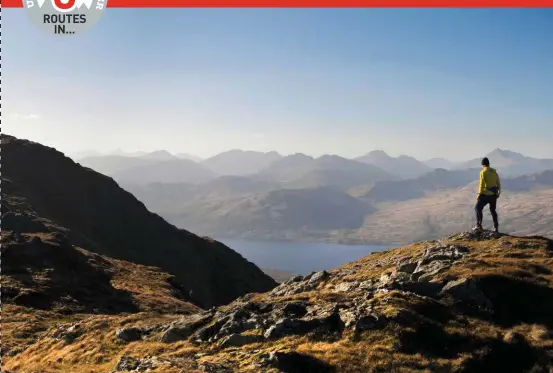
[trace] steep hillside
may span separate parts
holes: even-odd
[[[154,373],[236,372],[335,373],[428,373],[432,372],[453,373],[550,373],[553,366],[553,241],[538,237],[521,237],[465,232],[435,241],[427,241],[375,254],[330,271],[295,277],[267,293],[245,296],[226,306],[192,315],[89,315],[73,318],[45,330],[38,336],[28,332],[50,316],[29,308],[25,311],[34,316],[15,320],[11,304],[1,315],[10,321],[2,333],[14,343],[3,360],[6,372],[85,373],[147,371]]]
[[[209,158],[202,162],[203,165],[218,174],[223,175],[244,176],[254,174],[267,167],[274,162],[282,158],[282,156],[275,151],[266,153],[253,151],[231,150]]]
[[[161,217],[148,211],[141,202],[122,189],[110,178],[80,166],[54,149],[8,136],[2,136],[2,230],[16,229],[20,232],[63,232],[72,244],[93,252],[145,265],[157,266],[174,275],[184,286],[194,303],[204,306],[226,303],[245,293],[271,289],[275,283],[258,268],[238,254],[221,243],[199,237],[185,230],[180,230],[164,221]]]
[[[404,155],[402,155],[396,158],[390,156],[383,151],[377,150],[368,153],[365,155],[354,159],[360,162],[374,165],[390,173],[398,176],[402,178],[415,178],[432,170],[432,168],[412,157]]]
[[[189,296],[178,283],[173,275],[168,274],[157,268],[114,259],[73,246],[62,233],[15,233],[9,232],[2,235],[2,301],[17,306],[52,312],[61,315],[69,315],[85,313],[112,314],[144,312],[179,312],[187,313],[200,312],[199,308],[189,302]]]
[[[187,226],[196,231],[215,236],[224,237],[272,238],[286,238],[288,234],[293,234],[301,231],[305,234],[318,231],[342,229],[353,229],[361,226],[366,215],[376,210],[371,205],[356,199],[344,193],[328,188],[317,188],[319,189],[275,190],[267,193],[229,199],[212,199],[199,201],[185,205],[179,213],[167,213],[162,215],[177,226]]]

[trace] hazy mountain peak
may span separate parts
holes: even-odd
[[[511,151],[498,148],[489,153],[487,157],[501,157],[511,159],[521,159],[528,158],[523,155],[519,153]]]
[[[276,156],[281,157],[281,156],[278,152],[274,151],[264,152],[260,151],[248,150],[236,149],[232,149],[220,153],[210,158],[220,157],[228,155],[259,155]]]
[[[205,160],[201,163],[213,171],[221,175],[236,175],[241,176],[254,174],[267,167],[274,162],[282,158],[280,154],[274,151],[266,153],[257,151],[248,151],[237,149],[233,149],[216,155]]]
[[[355,160],[367,164],[371,164],[403,178],[410,178],[419,176],[431,170],[431,168],[411,156],[402,155],[396,158],[390,156],[382,150],[374,150],[361,157],[356,158]]]
[[[145,158],[159,160],[170,160],[178,158],[166,150],[158,150],[146,154],[141,157]]]
[[[338,160],[347,159],[345,158],[337,155],[333,155],[325,154],[317,158],[319,160],[329,160],[333,159]]]
[[[373,150],[365,155],[364,157],[371,157],[375,159],[388,159],[392,158],[392,157],[388,155],[385,151],[381,150]]]
[[[296,153],[289,155],[284,158],[291,159],[308,159],[312,160],[315,159],[314,157],[307,155],[303,153]]]

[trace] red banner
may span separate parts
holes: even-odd
[[[553,8],[553,0],[108,0],[107,8],[228,8]],[[2,8],[23,8],[23,0],[4,0],[0,2]]]

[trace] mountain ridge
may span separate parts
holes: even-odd
[[[355,158],[355,160],[365,163],[372,164],[391,173],[395,174],[403,178],[410,178],[419,176],[430,171],[432,169],[422,162],[410,156],[402,155],[396,158],[390,156],[382,150],[376,150],[366,154],[363,156]]]
[[[272,163],[282,158],[280,154],[274,151],[268,152],[247,151],[236,149],[221,153],[209,158],[205,159],[202,164],[217,174],[222,175],[242,176],[255,174]]]
[[[229,248],[214,240],[202,238],[183,229],[178,229],[150,211],[132,195],[120,188],[113,179],[81,166],[54,149],[6,135],[0,137],[3,156],[2,175],[3,196],[2,203],[3,229],[9,229],[10,215],[14,224],[24,218],[26,228],[30,220],[33,229],[64,233],[73,245],[120,260],[129,260],[139,264],[157,266],[175,275],[191,294],[195,303],[204,306],[225,303],[246,292],[269,289],[276,284],[257,267]]]

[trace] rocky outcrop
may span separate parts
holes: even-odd
[[[304,277],[302,276],[298,276],[294,277],[280,285],[272,290],[271,294],[275,296],[288,296],[308,291],[315,290],[319,284],[323,281],[328,278],[329,274],[325,270],[320,272],[315,272],[310,275]]]
[[[552,336],[553,290],[549,283],[553,278],[553,242],[540,238],[521,239],[509,236],[494,237],[485,241],[486,233],[476,237],[471,232],[455,235],[464,239],[446,239],[424,242],[374,254],[336,269],[293,278],[268,293],[242,296],[228,305],[179,316],[142,313],[118,317],[97,315],[74,322],[55,326],[26,349],[10,345],[6,356],[8,369],[25,366],[28,359],[54,359],[69,355],[63,362],[77,361],[89,342],[99,344],[114,372],[134,371],[171,372],[306,372],[342,372],[346,373],[420,370],[450,372],[453,362],[458,373],[489,372],[527,372],[546,373],[553,367]],[[52,356],[52,341],[63,347]]]
[[[493,304],[484,294],[477,284],[477,280],[473,279],[462,278],[457,280],[448,282],[443,288],[441,292],[442,295],[451,295],[455,300],[475,305],[489,310],[493,309]]]
[[[115,333],[115,337],[122,341],[127,342],[131,342],[141,340],[143,335],[146,334],[144,330],[139,328],[133,327],[129,327],[131,328],[125,328],[117,329]]]

